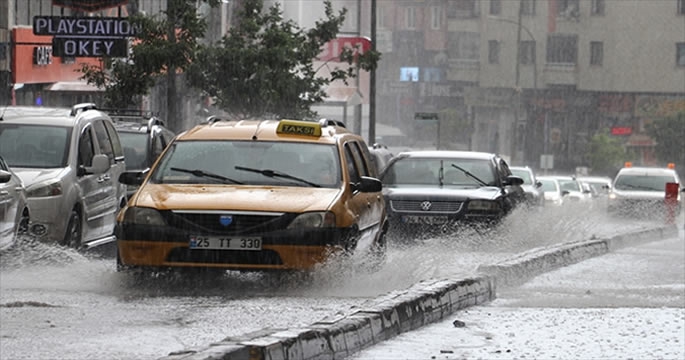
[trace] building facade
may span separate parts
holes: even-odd
[[[605,129],[621,139],[629,150],[635,163],[655,166],[654,141],[645,134],[645,126],[658,118],[685,111],[685,6],[681,0],[646,1],[568,0],[418,0],[414,1],[378,1],[377,48],[383,52],[382,65],[378,72],[377,122],[395,124],[420,137],[436,139],[435,124],[415,119],[415,112],[428,112],[441,114],[438,142],[443,147],[499,152],[516,164],[524,164],[539,168],[541,154],[553,155],[555,171],[572,171],[587,164],[585,160],[586,147],[592,135]]]

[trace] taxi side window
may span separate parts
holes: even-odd
[[[92,135],[90,129],[90,127],[86,127],[80,137],[79,140],[78,165],[88,167],[92,166],[92,161],[94,154],[94,149]]]
[[[345,145],[345,154],[347,169],[351,182],[356,183],[360,181],[360,176],[356,166],[353,154],[349,143]]]
[[[104,124],[111,142],[114,155],[116,160],[124,160],[124,155],[123,148],[122,146],[116,130],[113,125],[109,122],[105,121]]]
[[[360,152],[360,159],[366,168],[368,176],[376,178],[380,177],[377,171],[377,167],[372,161],[373,158],[367,146],[359,143],[356,143],[359,148]]]
[[[360,176],[371,176],[370,172],[369,167],[362,154],[360,148],[359,143],[355,141],[347,143],[350,147],[351,153],[355,163],[357,171]]]

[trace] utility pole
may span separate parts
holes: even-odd
[[[376,141],[376,136],[375,132],[376,122],[376,70],[374,69],[370,70],[369,92],[369,115],[368,144],[373,145]],[[376,51],[377,47],[376,43],[377,39],[376,29],[377,25],[376,20],[377,16],[376,12],[377,8],[376,4],[377,0],[371,0],[371,11],[370,15],[371,27],[370,31],[371,33],[371,51]]]
[[[513,164],[516,159],[518,130],[519,116],[521,101],[520,74],[520,59],[521,47],[522,15],[522,5],[523,0],[519,0],[519,4],[517,24],[517,29],[515,73],[515,96],[514,125],[512,131],[510,162]]]

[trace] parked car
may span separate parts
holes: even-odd
[[[552,176],[540,176],[536,179],[543,185],[540,188],[543,193],[544,200],[547,207],[552,206],[562,206],[564,203],[564,199],[567,194],[568,196],[568,191],[562,190],[558,180]]]
[[[529,166],[511,166],[510,169],[513,175],[519,176],[523,179],[523,183],[521,186],[525,193],[526,204],[531,208],[541,207],[545,205],[544,195],[540,189],[542,185],[537,179],[535,172]]]
[[[347,130],[342,123],[329,121],[263,120],[230,121],[216,118],[176,136],[143,180],[140,172],[128,171],[122,175],[122,183],[141,186],[119,215],[116,229],[118,270],[138,269],[144,271],[171,268],[213,270],[265,271],[310,270],[336,254],[361,253],[369,256],[369,263],[379,263],[384,259],[387,222],[380,181],[372,176],[373,170],[368,147],[362,137]]]
[[[162,152],[175,136],[174,132],[167,128],[165,122],[159,118],[148,112],[133,111],[129,110],[123,112],[114,110],[107,110],[114,121],[114,125],[119,135],[124,152],[127,171],[140,171],[144,173],[149,170]],[[137,190],[137,186],[127,186],[127,197],[129,197]]]
[[[522,187],[523,179],[512,174],[505,160],[495,154],[480,152],[435,150],[437,151],[411,151],[401,153],[394,157],[381,175],[392,234],[401,238],[425,230],[469,224],[491,225],[496,223],[522,203],[524,196]]]
[[[77,104],[71,108],[61,108],[8,106],[0,120],[0,152],[10,167],[22,180],[26,187],[31,219],[30,234],[40,240],[77,248],[94,246],[113,241],[113,234],[116,215],[125,202],[125,186],[119,183],[118,178],[125,169],[124,153],[112,121],[108,115],[98,110],[94,104]]]
[[[685,189],[681,184],[678,174],[671,165],[665,168],[651,167],[634,167],[628,164],[619,170],[612,184],[613,188],[609,194],[607,210],[613,214],[635,216],[644,218],[657,217],[663,217],[667,212],[665,203],[667,183],[678,183],[675,214],[679,214],[682,207],[682,193]]]
[[[597,194],[597,196],[602,197],[607,196],[611,192],[612,186],[612,180],[610,177],[598,176],[579,176],[578,179],[579,180],[590,185],[594,190]]]
[[[30,213],[26,198],[26,191],[22,181],[9,167],[0,154],[0,250],[4,250],[15,244],[18,236],[27,233],[30,221]]]

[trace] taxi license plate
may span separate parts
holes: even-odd
[[[229,237],[207,236],[190,236],[189,247],[191,249],[231,250],[250,250],[257,251],[262,249],[262,239],[259,237]]]
[[[440,224],[444,224],[448,222],[448,216],[414,216],[408,215],[402,217],[403,222],[409,224],[424,224],[431,225]]]

